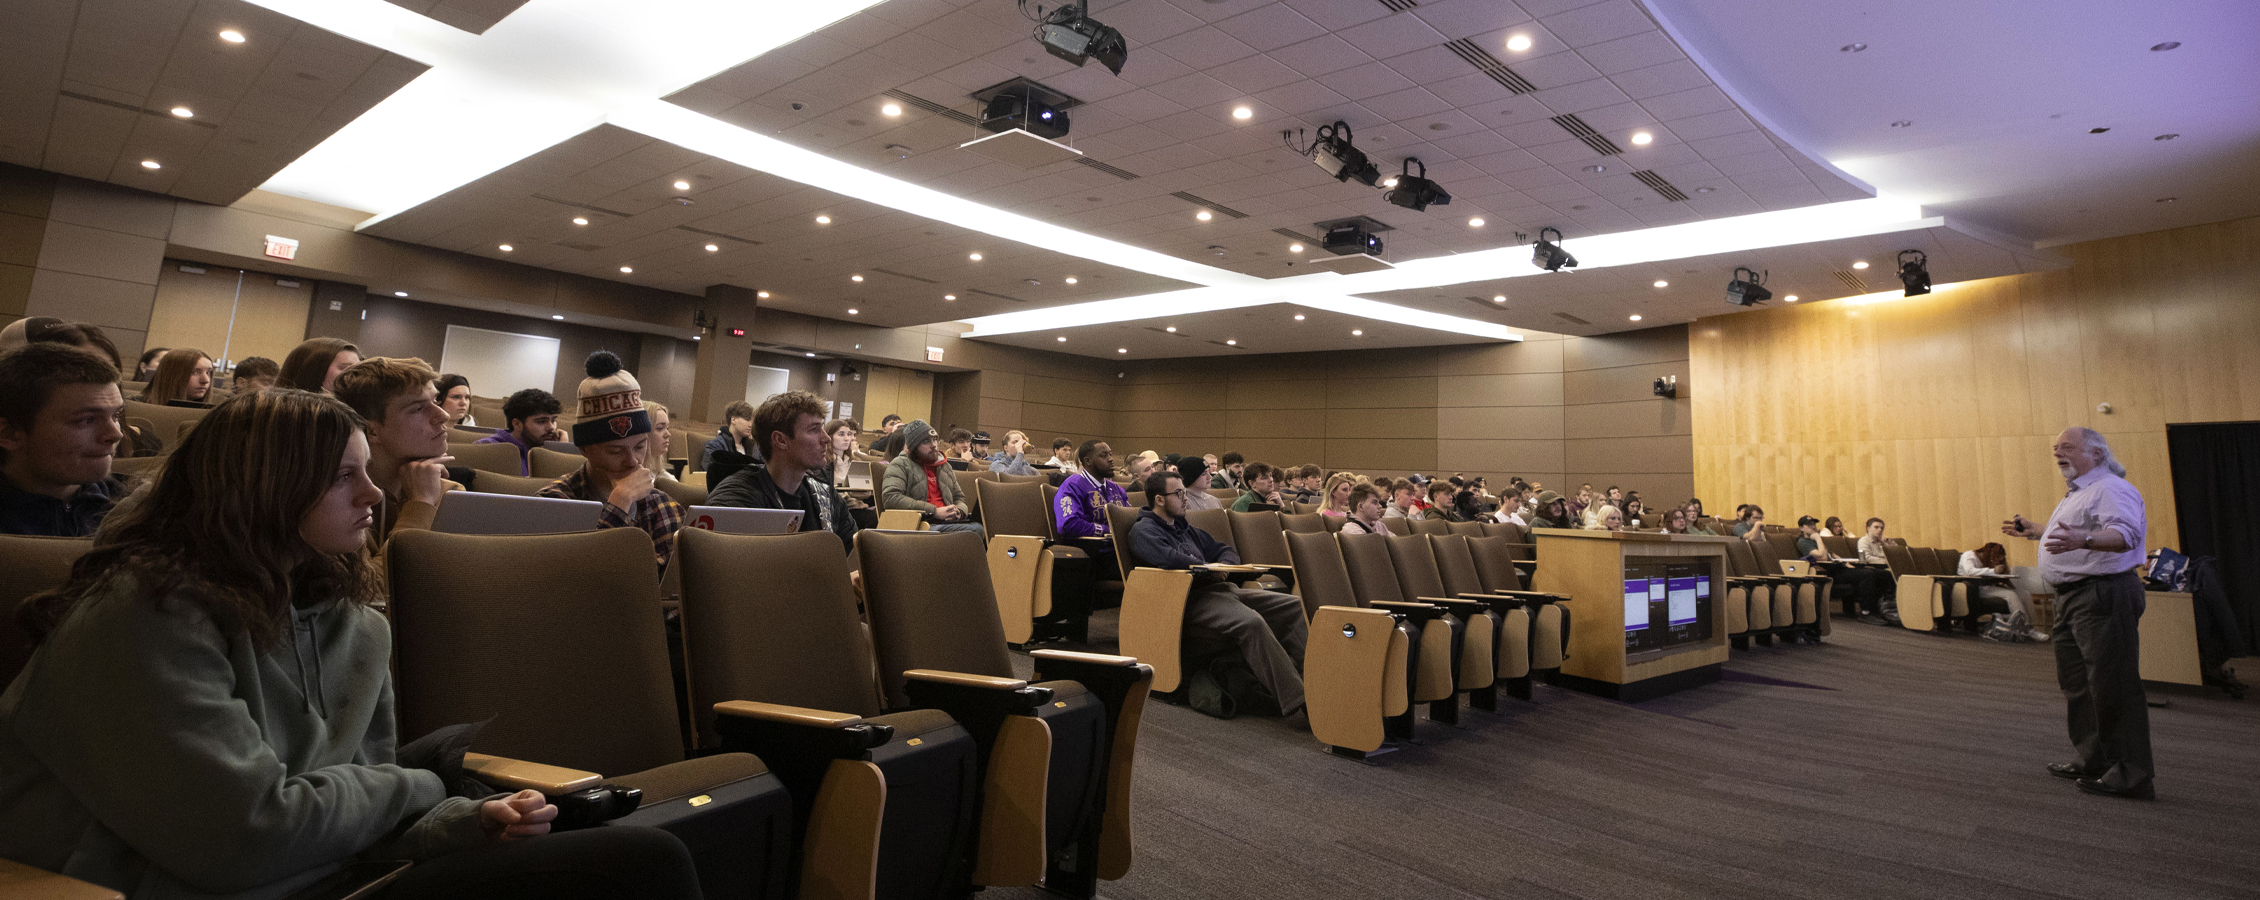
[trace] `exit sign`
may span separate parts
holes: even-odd
[[[741,328],[735,328],[728,330],[731,337],[744,337],[746,334],[746,330]]]
[[[264,245],[264,252],[266,256],[279,259],[288,260],[294,259],[299,246],[299,241],[279,236],[266,235]]]
[[[926,358],[928,362],[939,363],[943,361],[944,353],[943,348],[933,347],[926,347]]]

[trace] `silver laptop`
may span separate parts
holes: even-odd
[[[733,508],[706,506],[689,506],[686,511],[683,527],[695,527],[719,533],[744,535],[789,534],[797,531],[804,513],[795,510]]]
[[[591,531],[597,528],[602,504],[598,502],[459,491],[450,491],[441,501],[431,529],[442,533],[493,535],[538,534]]]
[[[874,489],[871,476],[866,472],[851,472],[846,475],[843,487],[848,490],[869,492]]]

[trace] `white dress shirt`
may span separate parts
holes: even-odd
[[[2101,466],[2070,482],[2070,491],[2057,506],[2042,531],[2039,566],[2041,576],[2051,584],[2060,584],[2091,576],[2115,574],[2133,569],[2145,561],[2146,511],[2142,496],[2130,483]],[[2054,533],[2060,523],[2084,533],[2107,529],[2120,535],[2129,549],[2117,552],[2076,548],[2053,554],[2046,547],[2047,535]]]

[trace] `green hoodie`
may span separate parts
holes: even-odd
[[[259,653],[243,630],[225,635],[195,604],[178,595],[152,602],[130,577],[119,577],[78,603],[0,698],[0,856],[146,898],[205,897],[268,898],[285,896],[357,858],[418,859],[484,843],[475,799],[449,798],[438,775],[394,765],[396,729],[389,671],[390,631],[382,614],[335,599],[293,610],[291,640],[269,652]]]

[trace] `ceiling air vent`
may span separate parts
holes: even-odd
[[[1857,295],[1870,293],[1871,289],[1859,276],[1850,271],[1838,270],[1834,273],[1837,278]]]
[[[560,242],[560,246],[585,252],[597,252],[606,248],[592,243],[568,243]]]
[[[1017,303],[1023,303],[1028,302],[1022,299],[984,290],[968,288],[967,293],[980,295],[1009,301]]]
[[[1619,155],[1625,152],[1612,141],[1595,130],[1575,114],[1556,115],[1551,120],[1603,156]]]
[[[1086,156],[1075,158],[1076,163],[1116,177],[1125,180],[1135,180],[1141,177],[1137,174]]]
[[[1233,350],[1243,350],[1246,349],[1232,344],[1228,344],[1223,341],[1211,340],[1207,343]]]
[[[1381,5],[1393,11],[1406,11],[1419,6],[1418,0],[1377,0]]]
[[[871,271],[892,276],[903,278],[929,284],[939,284],[937,280],[925,278],[883,268],[874,267]]]
[[[579,209],[583,209],[621,218],[631,218],[633,214],[625,212],[536,193],[533,198]]]
[[[68,90],[58,91],[61,96],[127,111],[161,118],[166,121],[182,122],[209,130],[218,129],[218,123],[214,121],[193,119],[178,119],[167,110],[142,107]]]
[[[1462,38],[1447,43],[1445,47],[1515,94],[1527,94],[1537,90],[1534,84],[1513,71],[1504,63],[1481,46],[1468,39]]]
[[[676,226],[677,229],[704,236],[750,245],[758,245],[763,242],[718,232],[687,226]]]
[[[1559,318],[1575,324],[1589,326],[1593,324],[1591,322],[1570,314],[1562,312],[1557,312],[1553,314]]]
[[[1690,197],[1666,179],[1651,170],[1639,170],[1630,173],[1637,179],[1654,190],[1666,200],[1674,202],[1684,202]]]
[[[1237,219],[1247,218],[1248,214],[1218,203],[1203,198],[1189,192],[1179,191],[1171,195],[1195,205],[1226,216]]]
[[[960,122],[967,125],[977,125],[978,121],[977,117],[901,90],[891,89],[883,92],[883,95],[903,102],[924,111]]]
[[[1308,245],[1322,243],[1315,239],[1307,237],[1291,229],[1285,228],[1274,229],[1274,233]]]

